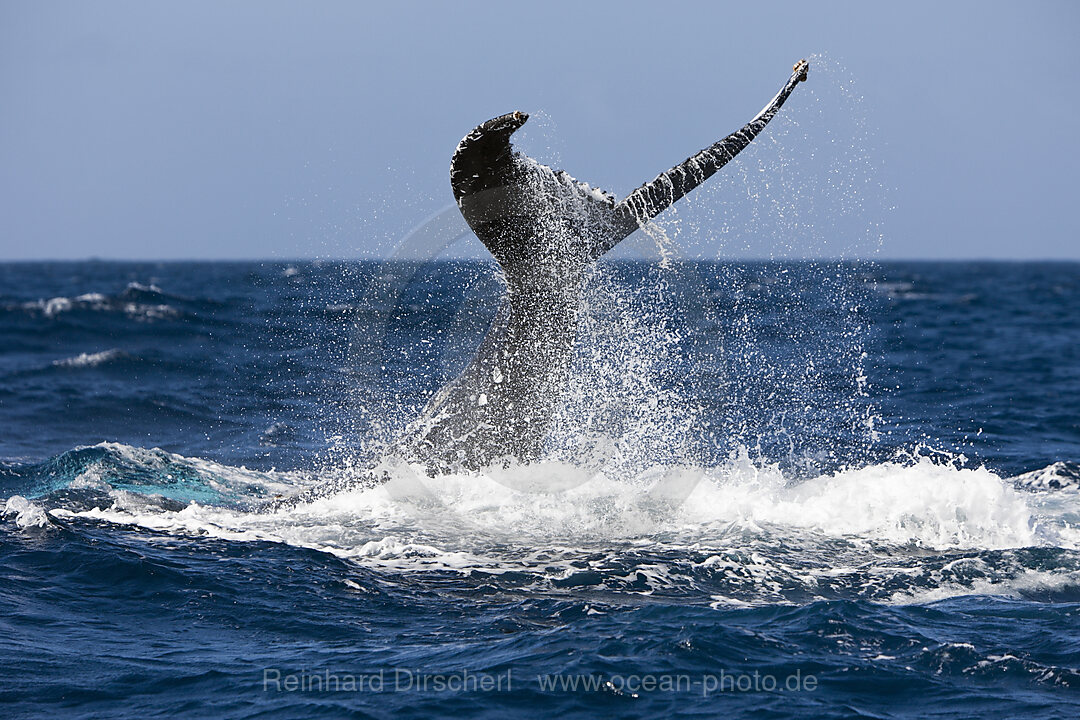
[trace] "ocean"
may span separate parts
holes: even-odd
[[[0,263],[0,716],[76,718],[558,717],[1073,718],[1080,715],[1080,263],[604,261],[591,278],[572,372],[541,463],[435,477],[395,459],[391,443],[437,388],[464,367],[494,314],[504,288],[491,262],[425,262]]]

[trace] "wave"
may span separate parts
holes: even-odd
[[[106,498],[127,497],[124,493],[133,493],[154,500],[171,500],[183,507],[192,502],[223,505],[232,504],[248,506],[297,493],[315,482],[313,474],[257,471],[242,467],[226,466],[206,459],[185,457],[156,448],[148,449],[116,443],[106,442],[92,446],[78,447],[40,463],[0,463],[0,487],[41,502],[55,502],[60,507],[76,507],[98,505]],[[71,492],[82,490],[100,491],[87,497]]]
[[[389,480],[373,485],[370,473],[346,466],[303,473],[264,473],[132,446],[108,444],[74,450],[39,465],[0,466],[12,516],[18,525],[104,523],[187,537],[282,543],[323,552],[387,573],[451,573],[553,592],[581,586],[604,591],[700,597],[715,605],[802,602],[853,595],[883,602],[928,602],[963,594],[1076,596],[1080,591],[1080,494],[1070,490],[1053,491],[1023,487],[984,468],[960,468],[927,459],[871,465],[793,482],[776,467],[752,463],[743,452],[718,468],[658,467],[634,476],[589,472],[560,463],[430,478],[417,467],[386,463],[377,470]]]
[[[52,362],[52,366],[57,367],[71,368],[94,367],[128,357],[127,353],[115,348],[93,353],[81,353],[76,356],[56,360]]]
[[[48,518],[42,506],[31,502],[23,497],[17,495],[7,499],[0,515],[5,518],[12,518],[15,524],[22,529],[35,528],[42,528],[48,525]]]
[[[109,296],[98,293],[88,293],[73,297],[55,297],[5,306],[8,312],[22,312],[27,314],[51,319],[66,313],[83,312],[118,313],[137,320],[150,321],[179,318],[183,314],[181,310],[167,303],[151,303],[134,301],[131,295],[145,295],[141,291],[137,293],[126,292],[116,296]]]
[[[1012,479],[1018,487],[1032,490],[1056,490],[1068,488],[1080,489],[1080,463],[1059,461],[1040,469],[1021,474]]]
[[[100,313],[124,315],[131,319],[148,322],[184,318],[192,312],[205,309],[221,307],[222,303],[208,299],[195,299],[167,292],[157,285],[129,282],[123,290],[117,293],[90,292],[71,296],[60,296],[7,304],[1,309],[8,313],[52,319],[71,313]]]

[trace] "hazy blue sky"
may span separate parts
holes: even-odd
[[[824,54],[784,110],[773,140],[756,147],[671,225],[690,254],[709,256],[791,254],[897,257],[1080,258],[1080,122],[1080,4],[1066,2],[858,3],[505,3],[57,2],[0,0],[0,258],[250,258],[349,257],[391,252],[397,236],[451,202],[447,165],[456,143],[473,125],[514,108],[535,113],[521,140],[527,151],[619,196],[747,121],[773,95],[800,57]]]

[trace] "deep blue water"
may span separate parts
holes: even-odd
[[[80,263],[0,264],[0,509],[0,713],[5,717],[657,717],[1077,717],[1080,697],[1080,265],[1065,263],[606,263],[592,283],[574,373],[543,464],[434,479],[393,461],[387,445],[436,388],[464,365],[494,313],[502,288],[488,263]],[[365,481],[374,465],[390,480],[375,488]]]

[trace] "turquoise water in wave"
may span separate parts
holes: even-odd
[[[434,478],[395,459],[388,444],[438,386],[463,368],[494,314],[503,288],[488,263],[80,263],[0,264],[0,705],[4,717],[630,717],[683,716],[888,718],[1077,717],[1080,697],[1080,265],[1067,263],[605,263],[591,282],[572,376],[541,464]],[[372,487],[371,467],[387,481]]]

